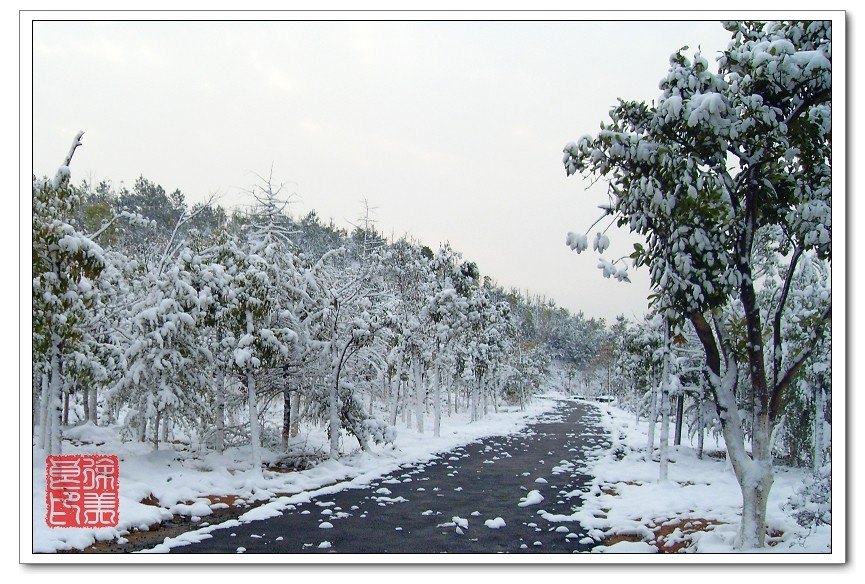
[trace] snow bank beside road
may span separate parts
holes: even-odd
[[[177,515],[192,516],[206,521],[204,506],[214,509],[231,505],[243,507],[269,501],[246,512],[239,520],[250,521],[275,516],[288,506],[316,495],[331,493],[347,488],[364,486],[404,464],[432,460],[436,455],[485,437],[516,432],[540,416],[553,410],[561,394],[554,393],[536,397],[523,411],[508,407],[483,419],[470,423],[466,412],[443,419],[440,438],[400,427],[394,445],[375,448],[370,452],[354,451],[337,460],[327,460],[308,470],[284,473],[265,470],[259,474],[249,471],[249,447],[228,449],[224,454],[209,452],[200,456],[180,445],[169,444],[159,451],[152,451],[149,444],[120,441],[117,428],[86,425],[69,430],[76,440],[64,443],[64,452],[70,454],[117,454],[120,460],[120,519],[117,528],[87,529],[49,528],[45,523],[45,454],[38,449],[34,450],[33,479],[33,552],[44,553],[85,548],[98,541],[119,540],[135,529],[146,530]],[[221,525],[205,525],[199,530],[184,534],[158,547],[160,551],[202,539],[211,530],[238,524],[228,522]],[[280,459],[280,453],[263,450],[264,461]],[[308,436],[304,439],[315,440],[319,436]]]
[[[635,424],[634,415],[608,404],[596,404],[601,413],[601,424],[609,433],[612,444],[609,449],[597,451],[598,458],[588,464],[588,473],[594,476],[584,506],[572,516],[554,517],[549,520],[578,520],[595,541],[611,544],[597,546],[596,552],[646,551],[645,545],[637,546],[637,542],[648,543],[660,550],[714,553],[735,552],[735,542],[741,511],[741,493],[732,469],[727,466],[724,459],[707,456],[699,460],[692,446],[670,447],[669,481],[658,482],[658,461],[645,458],[648,425],[645,420]],[[776,466],[774,484],[770,493],[767,514],[769,552],[827,553],[831,551],[830,526],[821,526],[811,530],[800,527],[785,506],[797,487],[802,484],[809,472],[805,469]],[[723,452],[723,442],[706,439],[715,452]]]

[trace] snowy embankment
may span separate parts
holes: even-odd
[[[665,552],[700,552],[704,553],[735,552],[735,541],[741,513],[741,492],[732,470],[723,457],[723,440],[706,439],[707,455],[701,460],[683,435],[683,446],[671,447],[668,480],[660,483],[657,447],[654,461],[645,458],[648,425],[645,420],[635,423],[634,415],[609,404],[596,404],[601,412],[601,424],[610,434],[611,446],[594,454],[586,472],[594,477],[582,508],[570,516],[554,516],[541,512],[549,521],[579,521],[590,537],[600,544],[592,550],[600,553]],[[785,507],[790,497],[808,475],[807,469],[775,466],[775,479],[768,502],[767,521],[769,528],[767,552],[807,552],[827,553],[831,551],[830,526],[822,526],[811,529],[800,527]]]
[[[326,460],[307,470],[291,472],[251,471],[249,447],[227,449],[224,454],[208,451],[190,451],[184,444],[168,444],[153,452],[151,444],[121,441],[117,427],[98,427],[88,423],[65,431],[64,454],[116,454],[120,460],[120,514],[118,527],[97,529],[49,528],[45,522],[45,456],[43,451],[34,448],[33,473],[33,552],[40,553],[86,548],[98,541],[116,541],[123,544],[132,530],[149,530],[175,516],[188,517],[202,528],[171,539],[154,551],[160,551],[206,538],[209,531],[278,515],[290,505],[347,488],[362,487],[408,463],[432,460],[440,453],[488,436],[509,434],[520,430],[540,416],[554,409],[559,394],[536,395],[523,412],[512,406],[470,424],[467,412],[443,419],[441,437],[433,437],[431,429],[423,433],[400,427],[393,445],[372,448],[370,452],[355,451],[344,455],[338,460]],[[250,508],[236,520],[210,526],[206,518],[215,510],[229,507]],[[326,440],[320,429],[296,440],[317,443]],[[265,463],[283,458],[281,453],[261,449]],[[344,444],[352,444],[351,439],[344,436]]]

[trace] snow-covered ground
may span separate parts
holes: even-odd
[[[292,505],[347,488],[366,485],[407,463],[431,460],[439,454],[484,437],[516,432],[552,409],[563,394],[549,393],[535,398],[523,412],[511,407],[470,424],[466,412],[443,419],[441,438],[400,426],[394,444],[364,452],[358,449],[335,460],[328,459],[307,470],[293,472],[251,471],[249,447],[227,449],[224,454],[190,450],[187,445],[170,443],[153,452],[151,444],[121,441],[116,427],[98,427],[87,424],[65,431],[64,453],[116,454],[120,459],[120,520],[117,528],[89,529],[49,528],[45,523],[44,452],[34,450],[33,481],[34,553],[86,548],[98,541],[114,540],[123,543],[131,530],[147,530],[177,515],[188,517],[201,528],[175,537],[151,551],[161,551],[198,540],[212,529],[274,516]],[[669,480],[658,482],[658,460],[646,460],[647,421],[635,422],[633,415],[610,404],[598,403],[600,424],[609,434],[611,446],[594,450],[584,471],[593,478],[583,506],[571,515],[555,515],[544,511],[539,491],[527,492],[519,506],[538,505],[538,516],[551,522],[579,522],[588,538],[597,543],[594,552],[639,553],[665,551],[702,552],[733,552],[741,505],[741,494],[731,468],[717,454],[723,451],[723,442],[706,438],[707,456],[700,460],[685,436],[683,446],[670,449]],[[830,526],[802,529],[784,506],[809,471],[777,466],[766,517],[771,531],[767,552],[831,552]],[[231,505],[246,509],[236,520],[208,526],[207,518],[214,510]],[[322,445],[327,440],[321,428],[309,428],[295,440]],[[281,459],[280,452],[263,450],[264,462]],[[492,520],[486,526],[495,529],[503,522]],[[343,444],[354,443],[346,436]]]
[[[671,447],[668,481],[659,482],[658,448],[651,462],[645,458],[648,425],[645,419],[636,424],[634,415],[609,404],[596,404],[601,411],[601,424],[609,432],[612,446],[596,453],[587,470],[594,478],[583,507],[571,516],[541,515],[551,521],[579,521],[589,535],[600,543],[592,551],[618,553],[672,551],[717,553],[738,551],[734,547],[741,511],[741,494],[732,469],[723,458],[708,456],[698,460],[695,450],[683,435],[683,446]],[[800,527],[784,506],[809,473],[806,469],[783,467],[775,466],[775,479],[768,502],[767,519],[770,535],[766,552],[831,553],[831,527],[826,525],[808,529]],[[724,451],[723,440],[706,439],[706,450],[716,455]]]
[[[313,496],[364,485],[395,470],[402,464],[433,459],[435,455],[484,437],[515,432],[554,408],[559,394],[538,395],[521,411],[514,407],[503,408],[483,419],[470,423],[467,412],[443,418],[441,436],[434,437],[429,423],[425,434],[399,426],[395,443],[384,447],[373,446],[370,452],[355,451],[345,454],[338,460],[326,460],[307,470],[293,472],[251,471],[249,447],[227,449],[222,455],[212,451],[191,451],[183,444],[165,444],[153,452],[151,444],[120,441],[118,428],[86,424],[65,431],[64,454],[116,454],[120,460],[120,516],[117,528],[84,529],[48,527],[45,523],[45,454],[39,449],[34,450],[33,469],[33,549],[35,553],[85,548],[98,541],[116,540],[122,543],[132,529],[146,530],[176,515],[191,517],[194,523],[205,523],[213,510],[233,505],[252,507],[238,519],[243,522],[277,515],[280,509]],[[315,444],[327,443],[321,428],[311,428],[295,440]],[[280,453],[263,449],[263,461],[280,460]],[[175,539],[175,546],[196,536],[191,532]],[[344,445],[357,444],[352,438],[344,437]]]

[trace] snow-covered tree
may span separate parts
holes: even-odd
[[[260,452],[261,442],[259,421],[257,377],[262,370],[283,365],[290,356],[292,344],[298,340],[298,321],[288,297],[298,292],[294,285],[297,275],[295,260],[282,211],[285,203],[279,200],[280,189],[267,180],[258,192],[253,191],[258,203],[247,231],[246,241],[236,242],[230,239],[220,253],[230,276],[231,317],[228,321],[228,327],[235,342],[232,353],[233,360],[231,365],[245,383],[247,392],[253,469],[260,470],[261,456]]]
[[[772,485],[771,434],[782,414],[785,397],[826,330],[831,304],[812,317],[808,334],[811,341],[798,353],[786,352],[781,326],[788,311],[790,283],[802,254],[810,251],[831,262],[831,22],[730,22],[724,24],[733,38],[713,69],[699,52],[689,60],[682,49],[673,54],[657,105],[622,100],[611,112],[611,120],[596,137],[587,136],[565,146],[564,162],[568,175],[580,171],[609,179],[610,199],[606,210],[613,220],[646,238],[632,255],[637,265],[648,265],[657,304],[674,318],[690,320],[704,348],[712,391],[732,464],[744,498],[739,544],[745,548],[764,546],[766,502]],[[762,230],[780,228],[783,237],[775,242],[773,252],[787,261],[787,278],[770,306],[760,307],[760,283],[755,276],[755,244]],[[756,400],[750,453],[746,451],[744,425],[735,400],[740,369],[744,367]],[[740,304],[745,327],[745,364],[740,364],[721,310],[735,299]],[[622,276],[621,261],[602,261],[605,275]],[[582,234],[569,234],[568,244],[579,251],[587,248]],[[771,322],[772,334],[766,339],[763,319]]]
[[[74,353],[87,355],[89,351],[86,345],[88,335],[84,325],[95,300],[94,282],[100,275],[106,264],[102,248],[69,223],[80,201],[80,192],[69,184],[69,164],[83,134],[79,132],[76,136],[68,154],[53,180],[33,180],[33,263],[32,268],[34,361],[41,364],[39,368],[42,374],[41,425],[42,431],[39,443],[48,454],[61,454],[62,393],[64,389],[64,360]]]

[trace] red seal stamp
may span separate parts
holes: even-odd
[[[50,527],[95,528],[116,526],[119,518],[119,459],[113,455],[51,455],[46,458],[46,523]]]

